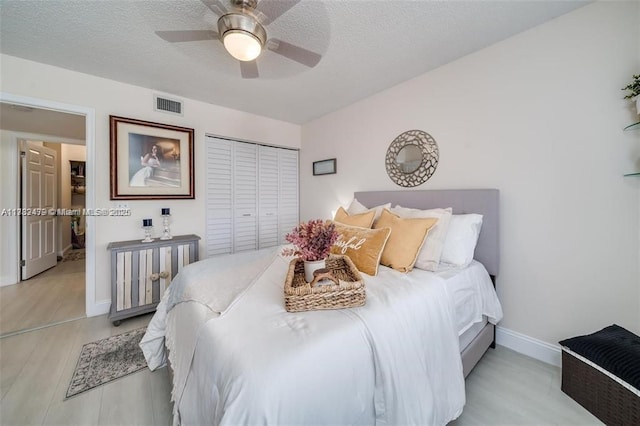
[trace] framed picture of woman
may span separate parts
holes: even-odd
[[[110,137],[111,199],[194,199],[194,162],[193,155],[194,129],[115,116],[110,116]]]

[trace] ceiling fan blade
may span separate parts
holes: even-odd
[[[321,59],[321,55],[298,46],[276,39],[270,39],[267,44],[267,48],[272,51],[308,67],[313,67],[317,65]]]
[[[261,22],[263,25],[267,25],[274,21],[293,7],[302,0],[260,0],[256,6],[256,10],[262,14],[262,18]]]
[[[254,61],[240,61],[240,67],[242,78],[251,79],[258,78],[259,76],[257,65],[257,63],[254,59]]]
[[[218,33],[214,31],[206,30],[177,30],[175,31],[157,31],[154,33],[161,38],[171,43],[180,42],[200,41],[205,40],[218,40]]]
[[[227,13],[227,10],[220,0],[201,0],[201,2],[205,5],[213,12],[219,16],[221,16]]]

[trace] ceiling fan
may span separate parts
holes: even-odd
[[[290,59],[308,67],[314,67],[320,62],[321,55],[293,44],[278,39],[268,38],[265,27],[302,0],[230,0],[231,11],[227,9],[220,0],[200,0],[219,17],[217,24],[218,31],[210,30],[195,30],[155,31],[156,35],[171,43],[220,39],[229,54],[239,61],[242,78],[259,78],[258,68],[256,60],[265,49]]]

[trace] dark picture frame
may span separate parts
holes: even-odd
[[[313,162],[313,175],[320,175],[335,174],[337,173],[336,158],[332,158],[334,159],[329,159]]]
[[[110,115],[110,200],[121,199],[136,200],[151,199],[194,199],[194,129]]]

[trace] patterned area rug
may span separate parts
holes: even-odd
[[[81,260],[85,260],[85,249],[76,249],[72,250],[69,250],[65,255],[62,260],[62,262]]]
[[[146,326],[142,328],[87,344],[83,346],[70,384],[65,399],[135,372],[147,367],[146,361],[139,344],[146,330]]]

